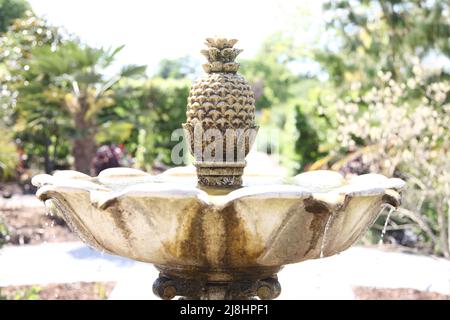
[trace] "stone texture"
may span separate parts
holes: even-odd
[[[102,177],[109,177],[107,184],[103,184],[96,178],[86,178],[61,174],[56,176],[40,175],[34,178],[33,183],[40,188],[37,195],[49,209],[62,216],[86,243],[100,250],[137,260],[155,264],[167,278],[174,279],[194,278],[210,283],[250,280],[256,281],[273,278],[282,265],[333,255],[346,249],[357,241],[378,216],[383,205],[399,206],[400,196],[398,191],[402,186],[401,180],[376,177],[365,175],[354,181],[335,178],[325,191],[318,192],[319,187],[327,183],[320,179],[327,174],[321,171],[298,176],[294,180],[300,185],[292,184],[250,185],[233,191],[223,192],[205,191],[191,184],[174,183],[169,174],[154,176],[134,171],[132,176],[124,175],[123,169],[112,169]],[[144,177],[155,182],[136,182],[135,177]],[[364,180],[373,182],[370,186],[365,185]]]
[[[238,40],[219,38],[207,38],[205,44],[209,47],[201,52],[209,62],[203,65],[206,75],[194,82],[191,88],[187,106],[187,121],[183,126],[190,149],[195,158],[198,171],[198,181],[200,185],[234,187],[242,184],[241,178],[245,164],[245,157],[248,153],[256,136],[257,130],[255,123],[255,100],[250,84],[241,76],[236,74],[239,64],[234,61],[237,56],[242,50],[232,47]]]

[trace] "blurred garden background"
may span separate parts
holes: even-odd
[[[31,177],[37,173],[71,169],[95,175],[104,167],[125,166],[156,172],[172,167],[171,150],[178,141],[171,141],[171,133],[185,122],[186,103],[191,81],[202,74],[200,52],[204,38],[217,35],[241,39],[237,46],[246,50],[238,60],[241,64],[240,73],[248,79],[255,93],[258,123],[262,131],[278,130],[280,135],[270,147],[260,146],[264,150],[277,150],[280,165],[291,175],[307,170],[330,169],[347,174],[379,173],[404,179],[407,183],[401,208],[392,214],[382,243],[389,248],[450,259],[450,10],[448,0],[371,0],[227,2],[220,11],[210,2],[167,1],[163,4],[134,1],[50,1],[0,0],[0,196],[0,247],[78,240],[59,218],[45,215],[41,207],[33,207]],[[361,242],[367,246],[377,245],[387,217],[386,210]],[[8,298],[20,297],[20,291],[30,298],[39,297],[39,290],[28,287],[26,291],[6,290]],[[111,287],[94,285],[85,290],[93,293],[84,298],[103,297]]]

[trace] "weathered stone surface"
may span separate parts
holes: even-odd
[[[120,175],[120,169],[111,169],[108,184],[102,184],[97,178],[67,177],[61,173],[56,176],[40,175],[33,179],[33,183],[40,188],[37,195],[52,210],[61,215],[88,244],[105,251],[162,266],[176,266],[189,269],[200,268],[211,272],[243,268],[274,267],[320,257],[322,251],[323,256],[329,256],[346,249],[358,239],[376,218],[384,204],[398,205],[399,195],[397,191],[402,185],[400,180],[384,178],[376,182],[368,175],[352,182],[342,179],[342,186],[334,186],[322,192],[317,192],[323,172],[308,173],[309,188],[305,188],[302,175],[295,178],[302,185],[250,185],[227,193],[201,190],[192,184],[176,184],[166,175],[155,176],[143,175],[148,178],[152,177],[156,182],[136,182],[133,177]],[[371,186],[364,185],[364,178],[373,181]]]
[[[190,149],[195,158],[199,184],[206,186],[236,187],[242,184],[241,176],[245,165],[245,157],[248,153],[256,136],[257,130],[255,123],[255,100],[250,84],[241,76],[236,74],[239,64],[233,61],[242,50],[233,47],[237,40],[220,38],[207,38],[205,44],[209,47],[201,52],[209,62],[203,66],[207,74],[193,83],[188,99],[187,110],[187,121],[183,126]],[[235,163],[243,164],[239,173],[235,169]],[[219,162],[220,166],[210,164],[215,162]]]

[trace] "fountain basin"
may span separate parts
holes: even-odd
[[[51,212],[63,217],[74,231],[89,245],[103,251],[156,265],[166,276],[214,282],[226,282],[247,279],[263,279],[273,277],[283,265],[333,255],[346,249],[358,240],[377,218],[384,204],[398,206],[400,202],[400,191],[404,184],[402,180],[374,174],[368,174],[346,180],[337,172],[320,170],[304,173],[296,176],[287,183],[269,176],[243,175],[244,186],[235,190],[215,188],[203,189],[197,187],[195,171],[187,168],[176,168],[159,175],[152,175],[136,169],[117,168],[105,170],[96,179],[74,171],[61,171],[52,175],[37,175],[32,182],[39,188],[37,195]]]

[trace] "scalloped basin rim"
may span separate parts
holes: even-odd
[[[101,172],[97,178],[93,178],[78,172],[70,170],[57,172],[53,176],[46,174],[37,175],[32,180],[33,185],[40,187],[36,195],[42,200],[46,200],[45,194],[50,191],[79,192],[90,192],[91,202],[100,208],[105,208],[116,199],[128,196],[154,198],[196,198],[205,204],[224,205],[241,198],[248,197],[273,198],[302,198],[315,197],[331,201],[340,195],[357,196],[371,196],[384,194],[386,189],[400,190],[404,185],[404,181],[396,178],[389,178],[376,174],[368,174],[359,176],[346,180],[337,172],[325,170],[320,170],[302,173],[293,178],[294,184],[265,184],[245,186],[239,189],[231,191],[224,195],[211,195],[194,185],[187,185],[164,181],[163,177],[170,175],[172,168],[157,176],[149,174],[140,170],[127,168],[111,168]],[[113,190],[100,182],[99,178],[105,179],[122,187],[117,190]],[[151,182],[141,181],[133,181],[135,177],[143,177],[151,179]]]
[[[40,174],[32,178],[32,184],[37,187],[50,184],[62,186],[66,185],[78,188],[97,190],[101,189],[105,191],[111,190],[101,182],[106,180],[121,186],[128,185],[134,188],[140,185],[145,186],[149,183],[167,184],[173,190],[195,190],[204,191],[191,184],[188,186],[170,182],[166,177],[175,177],[180,176],[180,170],[183,176],[195,178],[195,169],[193,172],[190,165],[186,167],[176,167],[168,170],[158,175],[153,175],[137,169],[127,168],[112,168],[104,170],[96,177],[91,177],[85,174],[71,170],[56,171],[53,175],[44,174]],[[340,193],[358,192],[359,191],[371,194],[378,193],[380,189],[392,188],[398,190],[403,188],[405,183],[403,180],[396,178],[388,178],[379,174],[365,174],[353,177],[347,180],[339,173],[331,170],[318,170],[301,173],[292,178],[290,183],[281,184],[277,182],[276,186],[284,186],[289,185],[302,187],[304,191],[315,192],[321,192],[336,191]],[[256,175],[243,176],[249,178],[260,178],[273,177],[269,174],[262,174]],[[252,187],[252,184],[230,192],[231,193]],[[141,179],[136,182],[135,179]]]

